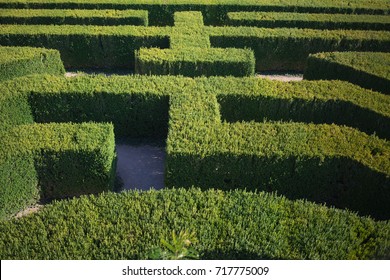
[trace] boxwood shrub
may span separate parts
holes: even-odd
[[[309,80],[326,79],[335,79],[347,81],[356,84],[365,88],[372,89],[386,94],[390,94],[390,53],[378,52],[330,52],[326,53],[320,53],[309,55],[307,62],[307,67],[305,71],[304,78]]]

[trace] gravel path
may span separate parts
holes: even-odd
[[[123,188],[127,190],[130,189],[135,189],[148,190],[153,187],[155,189],[162,189],[164,185],[165,157],[165,152],[164,148],[150,145],[141,145],[137,146],[122,144],[118,144],[116,148],[118,160],[117,161],[117,174],[123,183]]]

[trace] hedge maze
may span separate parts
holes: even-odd
[[[142,259],[174,230],[194,231],[200,243],[194,245],[203,259],[388,259],[390,255],[390,115],[390,36],[389,3],[383,0],[363,1],[304,0],[272,1],[140,0],[0,0],[0,220],[0,257],[4,259]],[[116,162],[115,141],[121,138],[154,138],[166,141],[166,189],[159,191],[114,193]],[[262,70],[304,71],[304,81],[288,83],[257,78],[254,73]],[[64,76],[65,69],[83,69],[132,70],[134,75],[81,75],[69,78]],[[39,212],[19,219],[14,218],[16,213],[37,202],[53,200]]]

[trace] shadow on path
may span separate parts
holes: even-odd
[[[151,188],[158,189],[164,188],[165,155],[165,148],[161,146],[150,144],[132,144],[118,143],[116,147],[117,153],[117,175],[122,181],[124,190],[134,189],[147,190]]]

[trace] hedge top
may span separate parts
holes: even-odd
[[[390,9],[390,3],[385,0],[342,0],[338,1],[332,0],[291,0],[287,1],[281,0],[264,0],[260,1],[256,0],[243,0],[239,1],[233,0],[171,0],[169,1],[161,0],[84,0],[0,0],[0,3],[11,4],[24,4],[28,5],[35,4],[75,4],[104,5],[102,4],[111,5],[191,5],[206,5],[210,6],[221,5],[244,6],[250,6],[261,7],[265,6],[278,7],[312,7],[316,8],[320,7],[329,8],[344,8],[348,7],[350,9],[364,8],[373,9]]]
[[[142,192],[134,191],[86,196],[70,200],[56,201],[33,215],[0,223],[0,258],[8,259],[145,259],[152,248],[158,244],[161,238],[165,239],[169,237],[173,230],[185,229],[196,234],[199,241],[194,247],[200,252],[202,259],[347,259],[389,258],[389,236],[390,224],[386,222],[376,222],[372,219],[358,216],[348,211],[343,211],[304,201],[292,201],[274,194],[245,192],[241,190],[225,192],[217,190],[202,191],[196,188],[190,190],[180,189]]]
[[[15,48],[15,47],[0,46],[0,67],[4,64],[19,60],[24,60],[35,57],[36,56],[40,56],[45,53],[58,53],[58,51],[56,50],[52,50],[43,48],[27,47],[19,47]]]
[[[17,153],[27,154],[39,152],[42,150],[60,151],[75,150],[96,151],[107,144],[107,141],[112,141],[114,133],[112,124],[96,123],[83,123],[79,124],[67,123],[49,123],[47,124],[37,124],[19,125],[10,130],[4,137],[0,151],[0,160],[14,157]],[[113,136],[109,139],[107,135]],[[92,140],[90,135],[94,135]]]
[[[214,36],[242,37],[265,38],[269,37],[304,38],[321,38],[325,37],[329,39],[339,40],[346,39],[371,40],[390,41],[390,32],[385,31],[337,30],[319,30],[307,29],[285,28],[277,28],[273,29],[267,28],[248,27],[244,26],[240,27],[218,27],[206,26],[202,29],[205,35]],[[96,35],[103,35],[136,36],[143,37],[156,36],[160,37],[165,36],[170,36],[176,33],[177,27],[155,27],[133,26],[91,26],[69,25],[0,25],[0,35],[25,34],[33,35],[37,34],[48,35],[46,34],[57,35],[66,35],[87,34],[91,36]],[[184,34],[192,34],[194,29],[181,27],[180,32]]]
[[[85,10],[63,9],[0,9],[0,17],[19,17],[23,18],[36,17],[59,17],[63,18],[68,17],[78,18],[93,17],[104,17],[115,18],[138,17],[142,17],[147,16],[147,11],[141,10],[116,10],[110,9],[101,10],[103,9],[95,10]]]
[[[319,53],[311,55],[313,57],[344,65],[361,71],[369,73],[376,76],[390,80],[390,53],[372,52],[330,52],[328,53]]]
[[[229,12],[228,15],[229,19],[239,21],[302,21],[325,22],[346,22],[385,23],[390,23],[390,17],[386,15],[358,15],[354,14],[350,15],[340,14],[335,14],[303,13],[281,12]]]

